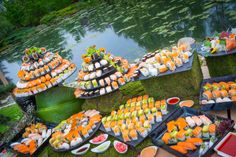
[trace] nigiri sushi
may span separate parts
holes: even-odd
[[[171,146],[169,147],[173,149],[176,151],[180,152],[182,154],[187,154],[187,151],[184,147],[176,145]]]
[[[101,70],[97,70],[96,73],[96,77],[101,77],[102,73],[102,71]]]
[[[108,64],[107,60],[103,59],[100,61],[100,63],[103,67],[104,66]]]
[[[190,150],[194,150],[198,148],[192,143],[188,142],[178,142],[177,145],[184,148],[185,149]]]
[[[95,68],[100,68],[101,66],[99,62],[96,62],[95,64]]]
[[[106,90],[105,92],[105,88],[101,88],[100,91],[100,95],[101,95],[105,94]]]
[[[117,76],[113,74],[111,75],[110,76],[111,80],[116,81],[117,80]]]
[[[188,123],[189,126],[193,128],[195,125],[195,123],[193,119],[189,116],[185,118],[187,123]]]
[[[129,133],[131,138],[133,139],[131,140],[137,140],[138,139],[137,132],[135,129],[132,129]]]
[[[108,93],[112,91],[112,90],[111,86],[107,86],[106,89],[107,94]]]
[[[119,88],[118,83],[115,81],[112,82],[112,87],[115,89]]]
[[[197,125],[197,126],[201,126],[203,122],[202,121],[198,116],[192,116],[192,118]]]
[[[105,83],[103,79],[100,79],[99,81],[99,85],[103,87],[104,85],[105,87]]]
[[[125,82],[124,78],[120,78],[119,77],[118,82],[120,85],[124,85],[125,83]]]
[[[216,125],[214,124],[210,124],[208,130],[209,130],[209,134],[212,136],[215,136],[216,130]]]
[[[193,144],[197,146],[201,145],[203,142],[204,141],[200,138],[190,138],[188,139],[184,142],[188,142]]]

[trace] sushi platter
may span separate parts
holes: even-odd
[[[54,128],[54,132],[51,137],[49,141],[50,145],[55,152],[63,152],[70,151],[76,148],[77,148],[89,140],[95,133],[99,128],[101,123],[101,116],[99,112],[95,110],[89,110],[87,111],[83,111],[73,115],[69,118],[68,119],[63,121]]]
[[[14,152],[21,154],[33,156],[37,156],[37,155],[41,150],[47,143],[53,131],[54,124],[47,123],[41,122],[43,121],[36,119],[38,120],[36,120],[26,127],[18,134],[13,138],[12,142],[9,143],[7,149],[9,149],[13,151]]]
[[[195,48],[195,44],[191,44],[191,46],[187,46],[183,44],[184,45],[177,46],[179,47],[175,46],[170,50],[166,49],[160,50],[154,51],[156,52],[146,54],[137,65],[139,69],[135,72],[139,74],[139,77],[135,80],[144,80],[153,77],[168,75],[181,72],[187,71],[191,69],[192,68],[193,58],[194,57],[193,53]]]
[[[112,111],[110,116],[103,117],[102,122],[102,126],[101,124],[100,130],[108,134],[133,147],[137,146],[139,144],[154,130],[169,116],[176,110],[169,110],[168,106],[165,100],[158,101],[154,101],[154,98],[147,95],[135,97],[128,100],[125,105],[120,106],[118,111]]]
[[[96,47],[91,47],[87,49],[87,53],[82,56],[83,59],[82,68],[79,72],[77,77],[78,87],[74,93],[76,97],[79,97],[85,99],[93,98],[110,93],[118,89],[122,86],[127,82],[130,80],[124,77],[124,76],[129,70],[130,66],[127,60],[123,58],[119,57],[112,56],[110,53],[105,52],[105,49],[96,49]]]
[[[178,110],[169,117],[167,118],[166,123],[162,123],[152,134],[152,140],[154,144],[177,156],[182,157],[197,157],[202,156],[206,157],[211,155],[213,153],[213,149],[216,145],[234,126],[234,122],[225,118],[215,116],[199,111],[189,108],[184,107]]]
[[[18,76],[21,80],[17,82],[16,87],[13,92],[16,97],[25,97],[37,94],[61,83],[71,75],[75,72],[76,68],[75,64],[72,63],[65,59],[64,59],[57,53],[48,52],[45,48],[39,48],[33,47],[25,50],[25,54],[22,58],[23,63],[22,64],[21,68],[18,73]]]
[[[201,105],[201,109],[206,111],[209,110],[222,110],[229,109],[233,106],[232,105],[236,104],[236,75],[228,75],[230,76],[226,76],[213,78],[203,80],[201,84],[200,94],[199,101]]]
[[[236,32],[224,32],[224,31],[220,33],[215,33],[213,37],[207,37],[203,43],[198,45],[197,48],[198,53],[203,56],[208,57],[215,57],[227,55],[236,53],[236,40],[235,35],[236,37]]]

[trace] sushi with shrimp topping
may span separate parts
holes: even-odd
[[[105,87],[105,83],[103,79],[100,79],[99,81],[99,85],[103,87],[104,85]]]

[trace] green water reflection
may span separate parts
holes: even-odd
[[[24,42],[18,44],[13,47],[6,50],[0,58],[0,65],[4,72],[13,82],[17,81],[16,71],[20,68],[21,60],[21,53],[26,47],[35,46],[44,46],[52,50],[59,50],[61,55],[66,58],[70,59],[80,67],[82,61],[80,57],[88,46],[96,44],[99,47],[104,47],[115,55],[118,55],[127,58],[130,62],[140,57],[145,53],[159,48],[168,46],[174,43],[181,37],[186,36],[193,36],[197,41],[201,41],[205,36],[213,34],[216,31],[226,30],[231,27],[236,27],[236,4],[235,0],[218,0],[214,1],[194,0],[173,0],[169,1],[147,0],[140,1],[133,0],[126,2],[121,2],[113,4],[104,3],[91,10],[84,10],[77,13],[71,17],[64,20],[50,27],[43,27],[37,32],[26,38]],[[74,80],[76,74],[67,80],[69,81]]]

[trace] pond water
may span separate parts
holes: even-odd
[[[142,56],[147,52],[160,48],[166,47],[177,42],[179,38],[186,36],[194,37],[198,41],[202,41],[205,36],[211,35],[216,31],[226,30],[231,27],[236,27],[236,4],[235,0],[220,0],[216,1],[198,0],[169,0],[171,1],[144,0],[140,2],[136,0],[131,0],[127,2],[121,2],[113,4],[102,3],[102,4],[93,9],[80,11],[72,16],[61,21],[51,26],[44,27],[35,33],[26,38],[24,42],[17,44],[12,48],[7,49],[0,58],[0,67],[6,76],[15,83],[18,81],[17,72],[20,69],[22,53],[25,48],[33,46],[43,47],[55,51],[59,51],[62,56],[71,60],[80,68],[82,60],[81,55],[85,52],[86,48],[92,45],[97,45],[97,47],[104,47],[115,55],[125,57],[131,62]],[[77,72],[66,81],[68,82],[73,81],[77,74]]]

